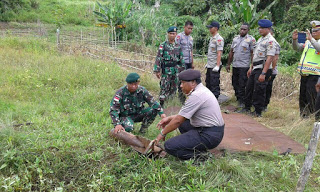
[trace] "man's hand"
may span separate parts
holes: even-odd
[[[306,39],[310,41],[311,41],[312,37],[312,36],[309,30],[307,28],[306,35]]]
[[[167,117],[166,114],[162,114],[160,117],[162,118],[160,119],[163,119]]]
[[[298,29],[294,30],[292,34],[292,38],[293,40],[297,40],[298,38],[298,30],[296,30]]]
[[[258,81],[262,83],[263,82],[265,81],[265,75],[260,74],[259,79],[258,77]]]
[[[158,145],[161,140],[165,141],[165,137],[160,134],[159,134],[155,140],[155,145]]]
[[[320,90],[320,83],[317,83],[315,86],[317,92],[319,92]]]
[[[230,64],[227,64],[226,69],[227,72],[230,72]]]
[[[247,77],[249,78],[251,74],[252,70],[251,67],[247,72]]]
[[[158,129],[162,129],[170,122],[170,118],[168,117],[166,117],[162,119],[157,125]]]
[[[124,127],[121,125],[116,125],[114,129],[114,134],[116,134],[121,131],[125,131]]]
[[[155,73],[157,78],[160,79],[161,75],[160,72],[157,72]]]

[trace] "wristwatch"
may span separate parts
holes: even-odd
[[[160,135],[163,135],[161,136],[166,137],[166,134],[163,134],[163,128],[160,133]]]
[[[266,75],[266,73],[262,71],[261,74],[262,75]]]

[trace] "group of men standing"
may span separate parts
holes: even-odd
[[[279,43],[275,40],[271,34],[272,21],[264,19],[258,21],[259,27],[259,31],[262,36],[257,43],[254,37],[248,34],[250,26],[244,22],[240,29],[240,34],[233,39],[227,65],[228,72],[232,61],[233,65],[232,83],[239,106],[243,108],[242,112],[250,112],[252,104],[255,109],[253,114],[257,116],[261,116],[262,111],[266,109],[271,97],[272,83],[277,73],[276,65],[278,56],[280,52],[280,48]],[[160,80],[160,103],[162,107],[165,100],[174,95],[178,86],[180,101],[184,102],[179,86],[178,74],[184,70],[193,67],[193,57],[192,50],[193,40],[190,35],[192,31],[193,26],[192,22],[187,21],[185,25],[184,32],[177,34],[177,27],[170,27],[168,30],[168,40],[161,44],[158,51],[154,71]],[[222,66],[221,58],[224,46],[224,39],[219,35],[220,24],[215,21],[207,26],[211,35],[208,47],[208,51],[206,69],[206,86],[218,99],[220,94],[220,73]]]
[[[200,71],[193,69],[193,39],[190,34],[193,28],[192,22],[186,21],[184,28],[184,32],[177,34],[177,28],[173,26],[167,30],[168,40],[160,44],[153,71],[160,80],[160,87],[159,104],[145,88],[139,85],[141,77],[136,73],[130,73],[126,79],[127,84],[118,90],[111,101],[110,113],[115,133],[122,131],[132,131],[134,122],[142,122],[140,132],[144,133],[148,127],[154,120],[157,114],[162,118],[157,127],[162,130],[156,139],[156,143],[165,138],[166,134],[178,128],[182,134],[168,140],[164,145],[167,152],[181,159],[190,159],[209,149],[216,147],[222,140],[224,133],[224,122],[217,99],[220,94],[220,73],[222,65],[221,60],[224,44],[224,40],[218,33],[220,26],[219,22],[213,22],[208,26],[211,36],[208,48],[208,60],[206,66],[206,87],[202,84]],[[280,44],[273,38],[272,21],[261,18],[258,22],[260,37],[257,42],[254,37],[248,34],[250,26],[245,22],[241,25],[239,34],[233,40],[226,68],[229,73],[232,62],[232,83],[241,112],[251,113],[251,106],[255,109],[252,115],[259,116],[267,108],[271,95],[273,81],[277,74],[277,62],[280,52]],[[320,81],[317,75],[301,74],[301,79],[299,104],[301,115],[305,114],[306,108],[309,115],[320,109],[320,91],[316,100],[316,88],[320,90]],[[320,50],[320,21],[312,21],[312,35],[307,31],[307,42],[303,45],[297,43],[297,32],[293,32],[293,47],[298,50],[304,49],[305,56],[301,59],[300,63],[305,61],[309,64],[317,64],[320,60],[319,54]],[[178,88],[179,97],[183,105],[179,114],[167,117],[163,111],[165,101],[176,94]],[[148,103],[149,107],[145,108],[144,103]]]

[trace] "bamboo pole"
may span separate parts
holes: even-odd
[[[314,126],[309,144],[305,160],[300,176],[298,180],[296,188],[296,192],[303,192],[312,168],[313,162],[315,155],[316,150],[320,132],[319,127],[320,129],[320,122],[316,122],[315,124],[314,122]]]

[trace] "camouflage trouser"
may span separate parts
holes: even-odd
[[[160,93],[159,100],[163,102],[168,98],[174,96],[176,94],[178,83],[178,79],[177,74],[172,74],[174,75],[168,74],[162,74],[162,76],[160,82]]]
[[[133,131],[134,126],[134,122],[142,122],[141,127],[147,128],[148,127],[152,124],[155,119],[157,115],[158,111],[149,107],[147,108],[146,108],[136,114],[130,116],[124,117],[120,117],[120,120],[122,125],[125,129],[128,133],[129,132]]]

